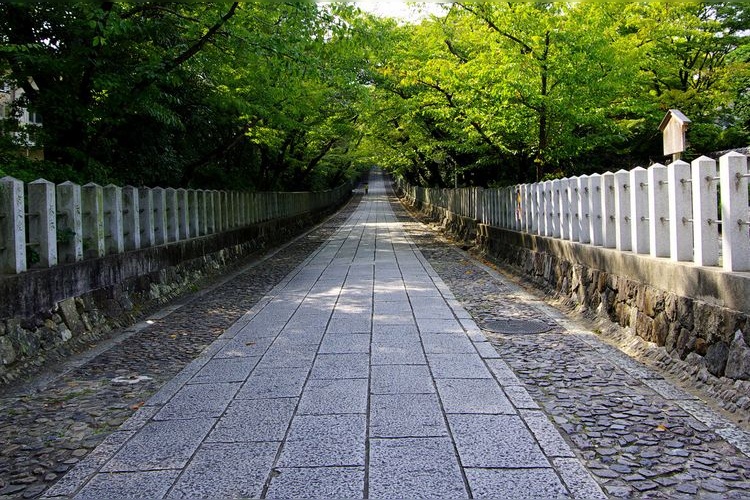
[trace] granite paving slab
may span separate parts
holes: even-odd
[[[369,498],[464,498],[468,496],[461,470],[450,438],[370,439],[369,480]]]
[[[381,365],[371,367],[371,390],[372,394],[426,394],[435,392],[434,384],[428,365]]]
[[[371,400],[369,436],[380,438],[417,437],[443,437],[448,436],[448,430],[438,397],[434,394],[372,394]]]
[[[298,397],[301,395],[303,387],[309,373],[309,368],[257,368],[257,367],[242,387],[238,392],[236,398],[239,399],[256,399],[275,398]]]
[[[179,469],[185,466],[217,420],[210,418],[196,418],[189,420],[152,421],[140,429],[130,440],[126,442],[102,468],[102,471],[111,472],[146,471],[152,470]]]
[[[232,402],[206,439],[207,442],[224,442],[228,443],[239,442],[266,441],[282,441],[284,437],[298,402],[298,398],[278,398],[274,399],[260,399],[236,400]]]
[[[450,354],[451,353],[477,353],[476,349],[468,337],[464,334],[442,334],[422,333],[421,338],[425,353],[431,354],[438,353]]]
[[[260,360],[260,356],[246,356],[233,357],[230,359],[223,359],[222,353],[227,354],[226,346],[212,360],[207,363],[190,379],[189,384],[213,384],[229,382],[244,382]]]
[[[356,379],[310,379],[305,388],[296,413],[303,415],[323,415],[357,413],[367,413],[367,393],[368,381],[365,377]]]
[[[334,499],[357,499],[364,497],[365,467],[311,467],[297,468],[279,467],[276,468],[265,497],[271,499],[318,499],[323,500]]]
[[[486,379],[437,379],[436,383],[439,395],[446,413],[477,414],[516,414],[515,410],[495,380],[488,378]]]
[[[312,379],[336,379],[367,378],[369,366],[370,353],[318,353],[310,375]]]
[[[399,336],[395,341],[390,342],[381,340],[377,341],[373,340],[372,345],[371,365],[396,365],[419,364],[426,364],[426,359],[424,353],[424,349],[421,343],[417,341],[413,342],[402,342]]]
[[[369,353],[371,337],[369,334],[361,333],[355,333],[351,334],[329,334],[325,335],[318,351],[319,354],[357,353]]]
[[[435,378],[461,378],[492,379],[492,375],[485,364],[477,353],[427,353],[426,355]]]
[[[242,384],[238,382],[224,382],[222,383],[198,383],[190,385],[184,385],[163,407],[153,418],[159,420],[190,419],[201,417],[217,417],[222,414]]]
[[[158,471],[102,473],[95,476],[75,497],[80,500],[99,500],[103,498],[115,500],[131,500],[135,498],[163,498],[176,479],[180,472],[176,470],[162,470]]]
[[[172,499],[217,498],[256,498],[261,496],[267,476],[267,471],[272,465],[280,444],[279,442],[243,443],[204,443],[197,451],[172,488],[167,498]]]
[[[365,466],[365,456],[366,414],[346,414],[344,415],[300,415],[295,417],[293,421],[276,466],[281,467],[294,467]]]
[[[478,468],[508,468],[551,467],[536,440],[518,415],[456,414],[447,416],[463,466]]]
[[[552,500],[569,498],[568,492],[552,468],[530,469],[480,469],[468,468],[466,472],[469,484],[474,498],[496,498],[499,491],[504,499],[521,500]]]

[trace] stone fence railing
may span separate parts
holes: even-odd
[[[17,274],[32,268],[48,268],[56,265],[172,243],[243,227],[274,219],[293,217],[327,207],[342,201],[351,191],[351,185],[346,184],[334,189],[320,192],[246,192],[186,189],[121,187],[113,185],[103,186],[92,183],[80,186],[68,181],[57,185],[42,179],[26,184],[10,176],[0,179],[0,274]]]
[[[689,163],[677,161],[667,166],[655,164],[646,169],[639,167],[632,170],[580,176],[498,189],[467,188],[453,189],[434,189],[411,186],[399,179],[399,187],[411,201],[438,207],[487,225],[644,255],[667,258],[679,262],[693,262],[699,266],[720,266],[726,271],[750,271],[750,217],[748,211],[748,179],[747,156],[731,151],[720,158],[718,172],[716,161],[704,156]]]

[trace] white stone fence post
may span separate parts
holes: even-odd
[[[748,157],[732,151],[719,159],[718,172],[715,160],[703,156],[690,163],[677,161],[667,166],[655,164],[645,169],[640,167],[627,171],[609,172],[492,189],[471,188],[444,189],[414,188],[399,179],[399,186],[410,200],[430,204],[493,226],[605,248],[705,266],[721,267],[725,272],[750,271],[750,214],[748,190]]]
[[[296,217],[330,206],[343,200],[352,191],[349,184],[322,192],[260,192],[252,193],[185,189],[102,186],[92,183],[80,186],[68,181],[57,185],[42,179],[26,184],[11,177],[3,177],[0,181],[0,274],[18,274],[31,269],[52,267],[59,264],[79,262],[85,258],[95,258],[197,238],[222,231],[237,229],[276,218]]]

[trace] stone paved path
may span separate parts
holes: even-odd
[[[603,497],[602,491],[542,411],[530,405],[530,397],[465,310],[403,231],[388,202],[382,177],[376,172],[370,183],[370,194],[340,230],[162,389],[135,414],[46,493],[47,497],[106,498],[260,497],[275,498],[376,498],[500,496],[507,498]]]
[[[381,178],[372,180],[370,194],[338,231],[262,299],[252,298],[252,309],[219,338],[47,492],[47,497],[110,498],[254,497],[299,498],[386,497],[603,498],[750,498],[750,443],[748,434],[663,377],[617,351],[577,324],[438,237],[413,219],[397,204],[389,205]],[[495,334],[486,329],[495,321],[539,321],[551,329],[543,334]],[[239,299],[224,291],[205,298],[198,314],[207,315],[221,303],[236,310]],[[180,315],[178,338],[190,339],[189,307]],[[81,373],[95,372],[108,363],[100,361]],[[166,338],[171,315],[162,320]],[[108,357],[122,361],[125,351]]]

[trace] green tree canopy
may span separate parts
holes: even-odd
[[[697,154],[747,143],[748,35],[742,30],[748,26],[748,8],[738,3],[601,3],[459,2],[446,7],[446,14],[416,25],[391,26],[393,41],[382,53],[372,94],[380,106],[369,121],[380,154],[412,181],[432,185],[450,185],[456,175],[460,183],[481,185],[539,179],[544,176],[582,173],[662,160],[658,124],[668,109],[679,108],[694,120],[690,139]]]
[[[371,16],[350,4],[317,4],[313,1],[257,3],[30,2],[11,0],[0,4],[0,68],[5,80],[25,90],[17,105],[43,115],[44,125],[36,130],[48,161],[9,167],[8,154],[15,147],[7,134],[0,142],[2,168],[19,176],[118,183],[251,189],[318,189],[337,184],[372,164],[381,164],[417,183],[438,186],[510,183],[663,161],[658,124],[669,108],[679,108],[693,120],[689,136],[694,154],[747,144],[750,139],[750,52],[747,33],[750,11],[743,3],[654,2],[620,3],[459,2],[445,5],[441,14],[413,24]]]
[[[352,162],[342,154],[358,136],[355,108],[351,106],[363,89],[355,84],[359,65],[345,26],[339,18],[309,2],[260,4],[256,3],[175,4],[131,3],[35,3],[11,1],[0,4],[0,56],[12,82],[25,90],[20,104],[42,114],[44,121],[40,137],[47,158],[57,166],[70,165],[78,171],[81,179],[140,184],[200,185],[204,187],[228,186],[265,189],[317,189],[345,179]]]

